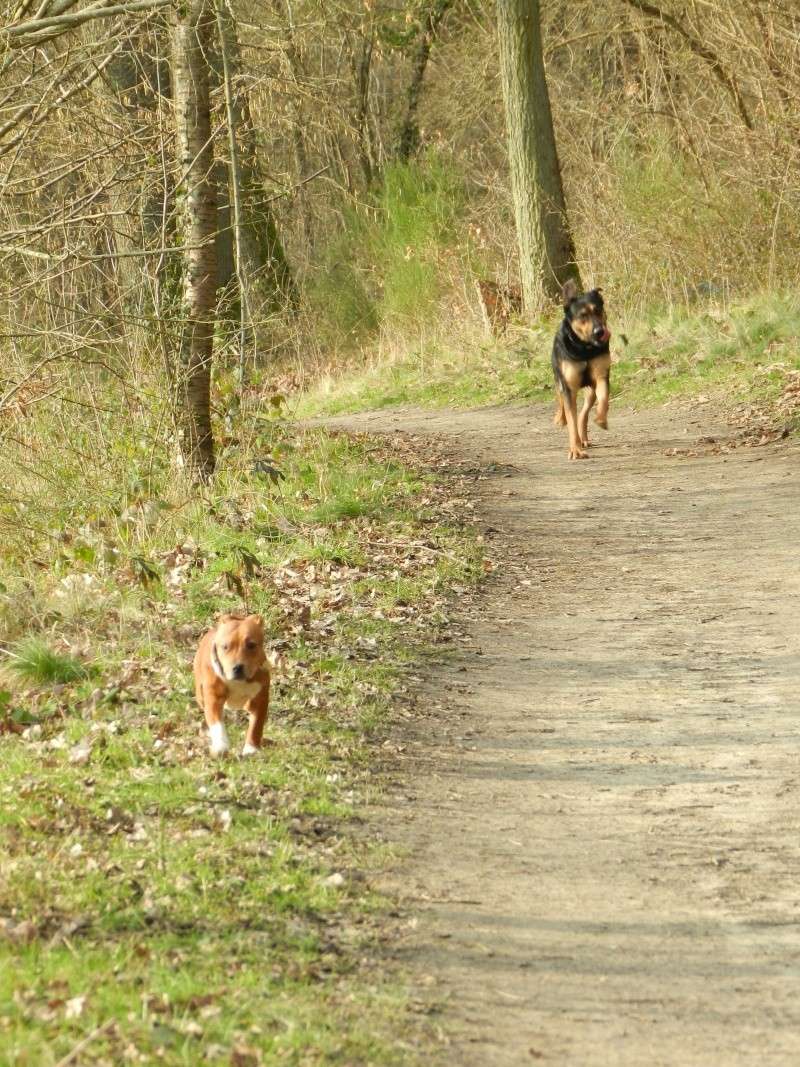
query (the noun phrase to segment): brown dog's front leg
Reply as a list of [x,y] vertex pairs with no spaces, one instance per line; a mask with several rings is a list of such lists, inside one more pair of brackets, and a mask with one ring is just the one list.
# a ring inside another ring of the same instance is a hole
[[246,707],[249,717],[249,723],[242,755],[252,755],[261,748],[264,730],[268,716],[270,681],[268,677],[264,687],[258,695],[247,702]]
[[208,727],[210,740],[210,750],[213,755],[221,755],[227,752],[229,748],[229,744],[223,719],[224,705],[224,697],[220,698],[210,692],[206,692],[203,707],[206,722]]

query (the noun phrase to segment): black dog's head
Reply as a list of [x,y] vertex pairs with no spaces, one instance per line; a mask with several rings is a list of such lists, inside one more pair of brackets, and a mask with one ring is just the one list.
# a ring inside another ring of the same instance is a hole
[[606,347],[611,335],[606,320],[603,297],[600,289],[593,289],[583,294],[579,293],[576,283],[570,279],[564,285],[562,290],[565,319],[577,339],[585,344],[594,346],[600,349]]

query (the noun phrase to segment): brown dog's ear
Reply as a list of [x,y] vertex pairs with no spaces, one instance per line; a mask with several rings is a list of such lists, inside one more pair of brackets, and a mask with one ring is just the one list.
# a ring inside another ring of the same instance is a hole
[[252,614],[247,618],[250,620],[259,628],[263,630],[264,628],[264,621],[262,616],[257,614]]
[[566,310],[568,308],[570,303],[579,295],[578,287],[574,279],[568,279],[564,284],[562,288],[562,295],[564,307]]

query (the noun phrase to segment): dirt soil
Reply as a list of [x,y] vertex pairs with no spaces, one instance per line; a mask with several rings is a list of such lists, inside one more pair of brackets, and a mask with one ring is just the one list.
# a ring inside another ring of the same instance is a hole
[[800,1062],[800,486],[797,443],[726,450],[731,430],[709,424],[706,405],[616,416],[586,462],[566,461],[566,433],[552,430],[549,408],[488,409],[475,412],[375,414],[348,421],[362,429],[430,435],[448,442],[456,469],[482,471],[474,483],[479,519],[497,570],[483,598],[462,608],[460,650],[429,670],[424,682],[425,713],[401,740],[407,760],[378,819],[407,856],[391,874],[391,884],[417,912],[400,952],[422,998],[440,1004],[445,1064],[506,1067],[539,1061],[562,1065],[795,1065]]

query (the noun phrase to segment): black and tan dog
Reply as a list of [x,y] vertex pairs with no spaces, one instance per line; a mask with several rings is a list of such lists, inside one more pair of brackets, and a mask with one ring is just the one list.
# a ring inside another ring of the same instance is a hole
[[[552,353],[552,364],[556,382],[557,406],[554,422],[557,426],[567,425],[569,434],[569,459],[587,459],[589,412],[597,401],[596,423],[606,430],[609,402],[610,360],[609,345],[610,333],[606,321],[603,297],[599,288],[580,294],[574,281],[568,280],[563,287],[564,318],[555,336]],[[579,416],[577,412],[577,393],[582,388],[589,389]]]

